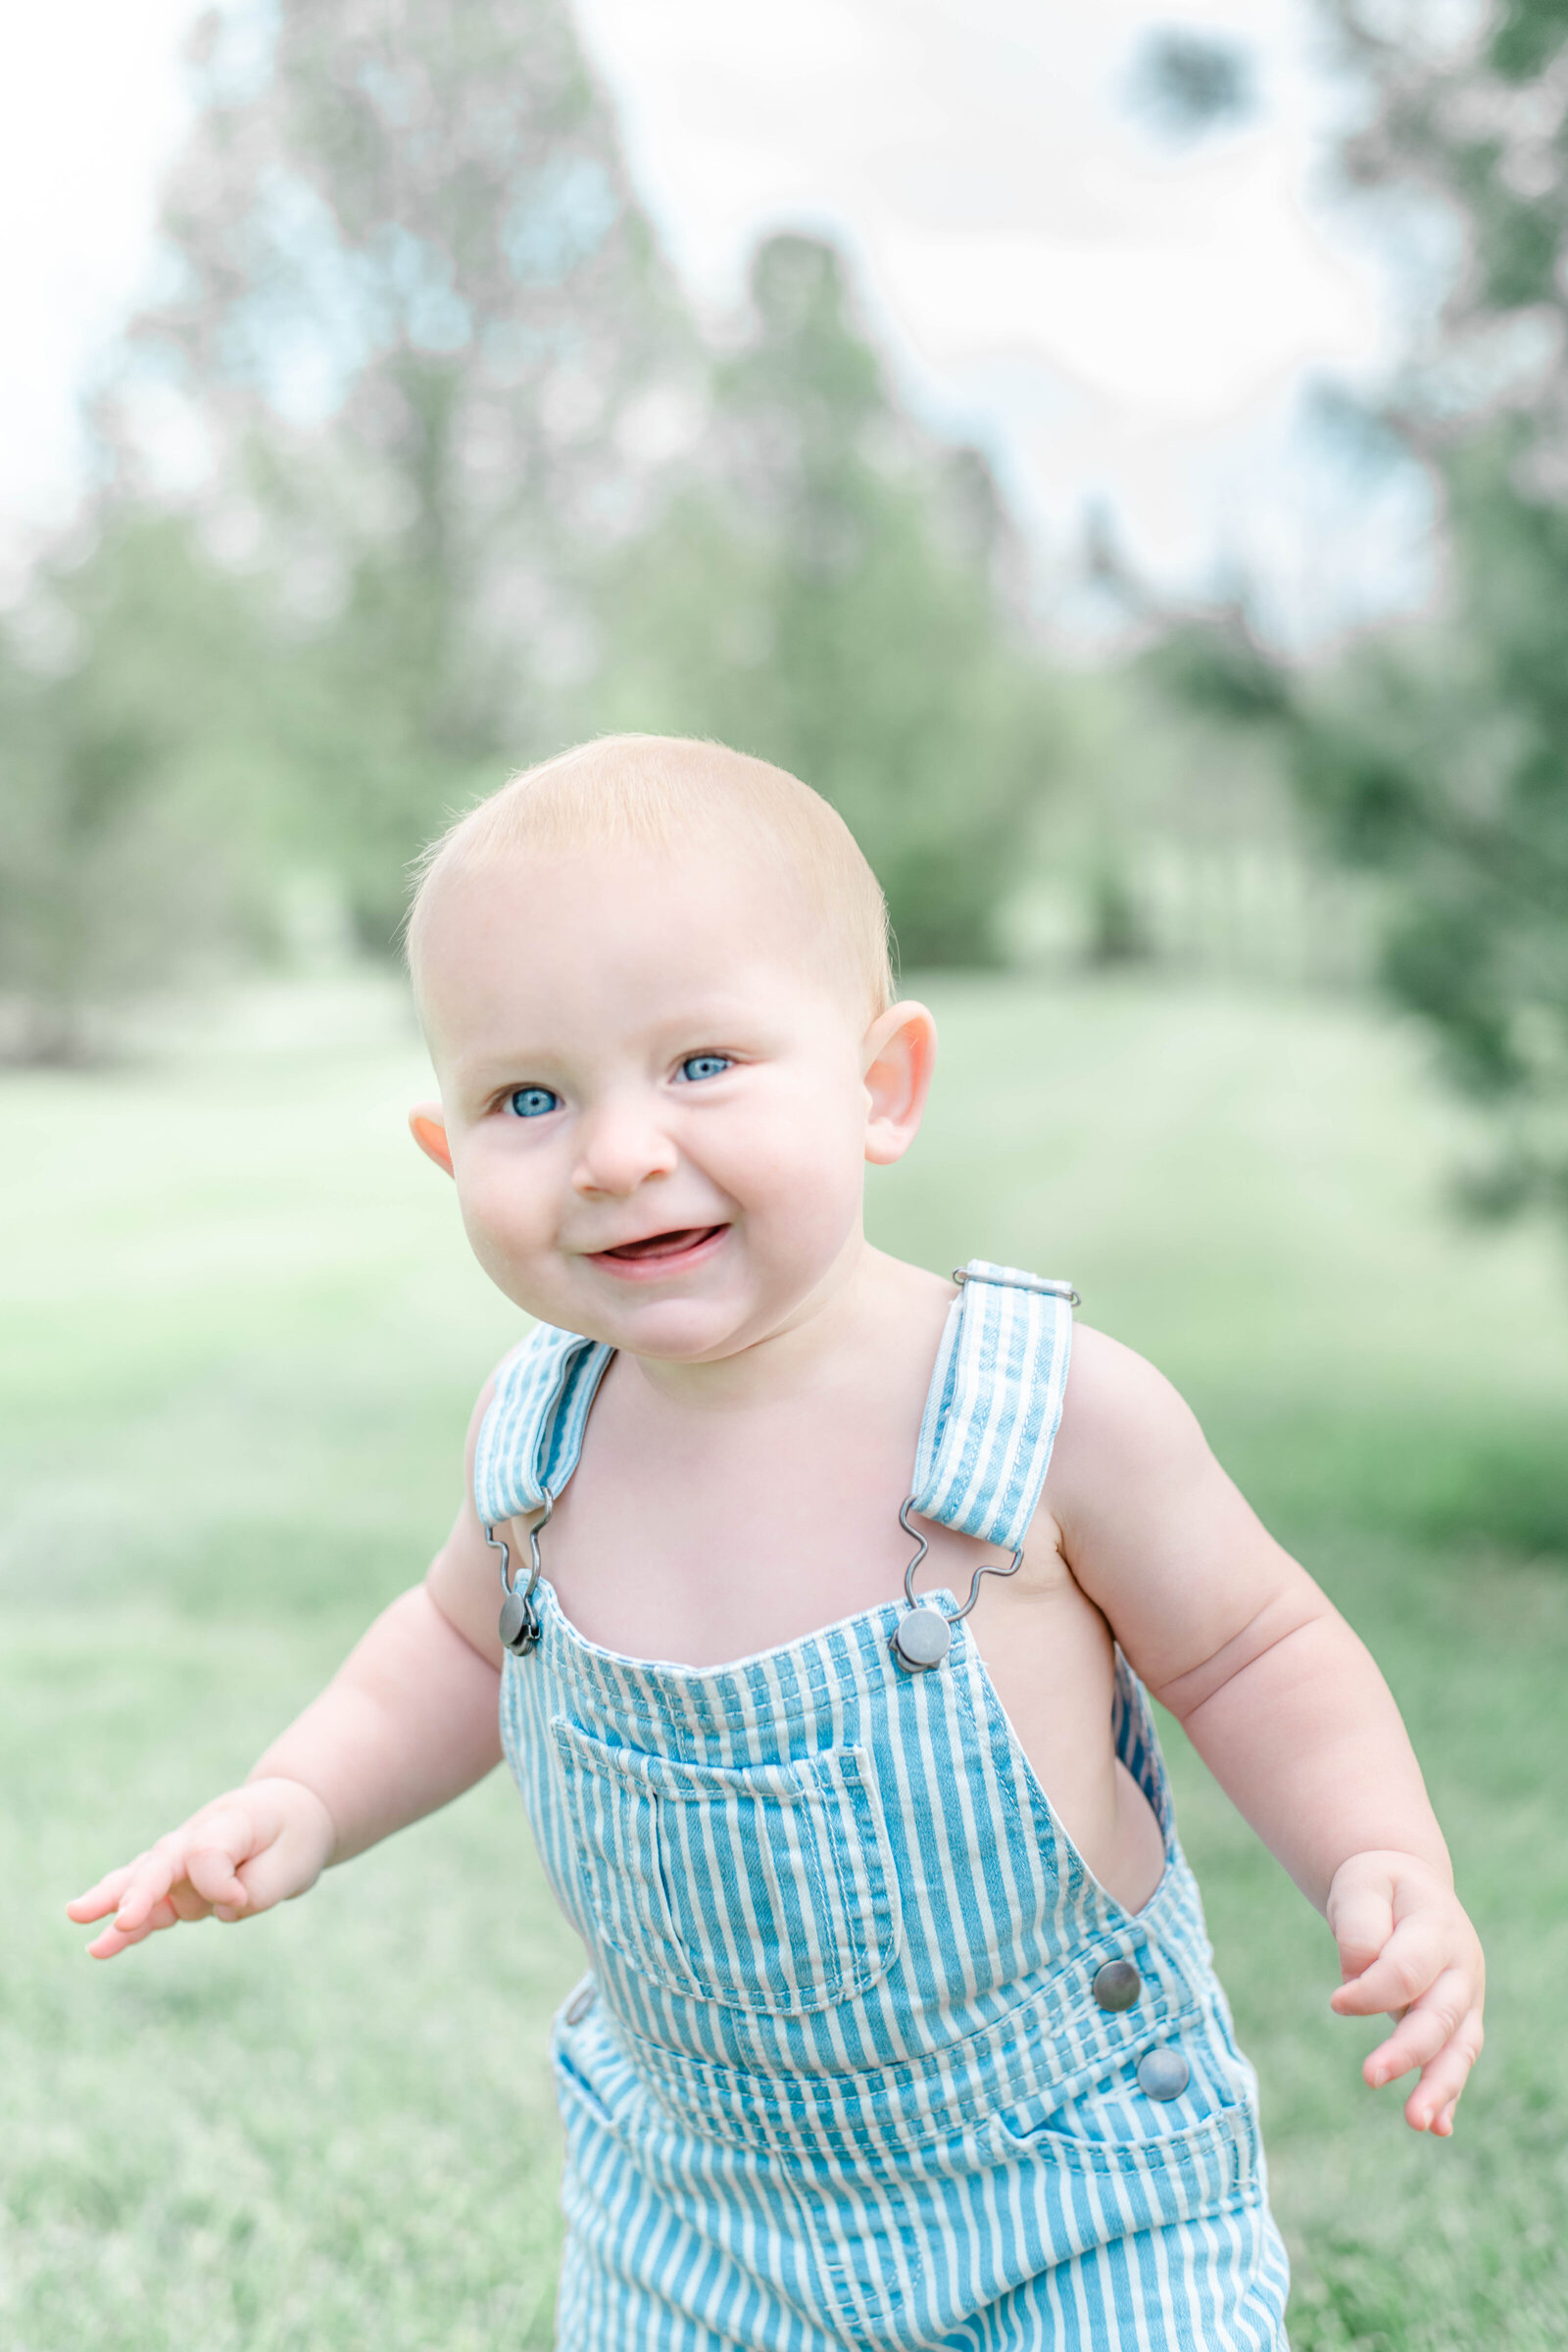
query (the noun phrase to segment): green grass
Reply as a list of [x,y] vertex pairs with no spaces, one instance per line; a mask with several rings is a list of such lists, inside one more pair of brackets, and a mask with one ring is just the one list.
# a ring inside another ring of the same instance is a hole
[[[371,989],[269,999],[163,1058],[96,1077],[13,1076],[2,1085],[5,1357],[0,1373],[0,1748],[7,1781],[0,2018],[0,2339],[20,2352],[463,2348],[551,2343],[557,2148],[543,2050],[547,2017],[582,1959],[546,1894],[517,1807],[500,1778],[254,1928],[170,1936],[106,1971],[86,1964],[60,1907],[69,1892],[243,1769],[376,1605],[415,1576],[451,1516],[470,1397],[516,1323],[468,1260],[449,1192],[401,1133],[423,1062],[386,999]],[[1330,1007],[1113,984],[1063,991],[953,981],[933,990],[948,1054],[928,1129],[911,1162],[875,1182],[876,1237],[940,1268],[977,1252],[1073,1274],[1090,1317],[1152,1354],[1194,1397],[1223,1457],[1373,1643],[1408,1714],[1494,1962],[1492,2041],[1451,2145],[1417,2141],[1356,2073],[1370,2031],[1332,2019],[1327,1935],[1172,1735],[1171,1763],[1226,1982],[1262,2078],[1276,2205],[1297,2264],[1296,2352],[1554,2352],[1568,2340],[1568,2057],[1558,2019],[1568,1963],[1565,1716],[1568,1291],[1549,1236],[1465,1232],[1442,1214],[1441,1174],[1468,1140],[1405,1035]]]

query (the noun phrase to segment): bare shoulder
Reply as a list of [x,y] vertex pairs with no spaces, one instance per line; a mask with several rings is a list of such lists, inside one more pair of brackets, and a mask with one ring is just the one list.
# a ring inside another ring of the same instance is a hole
[[1061,1531],[1063,1555],[1075,1580],[1102,1610],[1139,1674],[1159,1695],[1217,1653],[1278,1599],[1310,1589],[1310,1580],[1265,1530],[1212,1454],[1194,1413],[1169,1381],[1136,1352],[1090,1327],[1076,1333],[1058,1439],[1045,1492]]
[[500,1600],[496,1554],[488,1544],[472,1498],[474,1464],[480,1431],[497,1387],[493,1375],[481,1390],[470,1418],[466,1442],[463,1495],[452,1529],[427,1571],[426,1588],[434,1603],[471,1646],[499,1669],[504,1657],[496,1630]]
[[1173,1481],[1180,1485],[1215,1467],[1196,1416],[1170,1381],[1142,1355],[1094,1327],[1080,1324],[1075,1329],[1059,1431],[1052,1459],[1048,1492],[1062,1525],[1094,1515],[1109,1496],[1140,1489],[1155,1494]]

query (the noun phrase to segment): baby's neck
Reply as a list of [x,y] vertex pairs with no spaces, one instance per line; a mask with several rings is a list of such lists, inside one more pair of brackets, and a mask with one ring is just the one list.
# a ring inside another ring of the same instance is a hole
[[[566,1612],[590,1638],[637,1655],[705,1663],[747,1655],[896,1597],[912,1545],[898,1514],[910,1491],[919,1428],[953,1291],[933,1274],[867,1250],[867,1263],[825,1309],[718,1366],[679,1366],[617,1353],[593,1400],[578,1467],[559,1497],[542,1553]],[[969,1541],[931,1530],[937,1551],[962,1553],[952,1571],[967,1585]]]

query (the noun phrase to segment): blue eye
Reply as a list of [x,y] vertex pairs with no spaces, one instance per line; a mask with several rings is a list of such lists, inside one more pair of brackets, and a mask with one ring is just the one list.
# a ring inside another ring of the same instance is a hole
[[550,1089],[535,1085],[517,1089],[509,1097],[509,1108],[519,1118],[535,1118],[546,1114],[559,1107],[561,1099]]
[[686,1058],[681,1065],[681,1076],[689,1080],[698,1081],[712,1078],[722,1073],[732,1066],[731,1058],[727,1055],[709,1054],[700,1054]]

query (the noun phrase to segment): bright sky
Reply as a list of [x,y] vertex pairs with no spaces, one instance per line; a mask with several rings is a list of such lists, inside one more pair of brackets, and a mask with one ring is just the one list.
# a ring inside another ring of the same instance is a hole
[[[1313,0],[790,0],[789,7],[736,6],[736,0],[576,0],[582,34],[618,110],[635,178],[695,299],[713,317],[733,306],[756,235],[781,223],[831,230],[856,257],[871,317],[908,391],[933,418],[982,441],[1048,555],[1063,556],[1093,504],[1108,505],[1133,555],[1166,581],[1197,580],[1222,564],[1262,572],[1300,630],[1409,593],[1419,515],[1406,494],[1352,492],[1312,453],[1300,422],[1302,388],[1317,376],[1370,383],[1390,357],[1390,307],[1375,264],[1323,192],[1328,130],[1340,100],[1315,55]],[[0,531],[6,539],[67,508],[79,473],[73,392],[149,269],[158,174],[186,119],[176,53],[195,0],[56,0],[0,19],[0,292],[8,358],[0,378]],[[1165,142],[1125,104],[1129,70],[1150,27],[1175,23],[1237,36],[1253,54],[1261,107],[1252,122],[1179,147]]]

